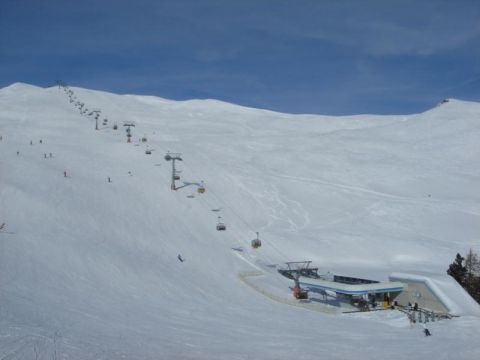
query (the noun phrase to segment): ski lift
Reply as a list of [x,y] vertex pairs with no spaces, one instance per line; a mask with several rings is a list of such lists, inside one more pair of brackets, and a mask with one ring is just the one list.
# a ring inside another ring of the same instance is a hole
[[295,298],[300,300],[304,299],[308,299],[308,290],[303,289],[300,287],[295,286],[292,291]]
[[168,152],[164,157],[164,158],[166,161],[170,161],[172,158],[170,154]]
[[176,174],[175,174],[173,178],[175,179],[173,180],[180,180],[180,176]]
[[146,153],[144,154],[151,155],[152,151],[149,149],[148,149],[144,152]]
[[226,230],[226,226],[223,222],[219,221],[221,220],[221,218],[219,215],[218,220],[216,227],[216,230],[219,231],[224,231]]
[[113,130],[117,130],[118,129],[118,125],[116,124],[113,125]]
[[302,299],[308,299],[308,290],[301,288],[299,281],[300,274],[297,271],[294,275],[294,283],[295,285],[292,290],[293,296],[297,299],[301,300]]
[[252,240],[251,243],[252,248],[256,248],[254,249],[261,247],[262,243],[261,245],[261,240],[259,238],[259,234],[260,233],[256,232],[257,236],[257,238]]
[[201,194],[203,194],[205,192],[205,188],[203,180],[197,189],[197,192]]

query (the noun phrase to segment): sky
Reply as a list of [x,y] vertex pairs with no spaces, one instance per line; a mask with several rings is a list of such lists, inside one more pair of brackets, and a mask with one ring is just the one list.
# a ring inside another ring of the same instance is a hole
[[425,111],[445,98],[480,101],[480,0],[387,0],[140,0],[0,0],[0,88],[19,81],[46,87],[60,79],[70,85],[119,93],[154,95],[170,99],[212,98],[247,106],[291,113],[310,113],[332,115],[365,114],[405,114]]

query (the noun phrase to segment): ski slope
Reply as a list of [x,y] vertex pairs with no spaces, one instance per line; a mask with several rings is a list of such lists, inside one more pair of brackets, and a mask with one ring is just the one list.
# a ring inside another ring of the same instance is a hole
[[[392,116],[363,115],[344,117],[284,114],[242,107],[213,100],[172,101],[149,96],[121,95],[72,87],[75,94],[90,109],[100,109],[109,124],[96,132],[94,117],[81,115],[58,86],[45,89],[18,83],[0,90],[0,224],[6,222],[6,230],[0,233],[0,359],[263,359],[352,359],[360,356],[402,358],[473,359],[480,357],[480,318],[468,316],[431,324],[432,337],[424,338],[419,325],[412,329],[404,315],[393,312],[339,315],[311,311],[270,299],[240,280],[238,274],[280,265],[286,261],[312,260],[322,272],[331,271],[386,280],[389,273],[420,271],[443,274],[457,252],[480,249],[480,104],[452,100],[422,114]],[[180,190],[170,191],[171,164],[162,158],[167,151],[182,153]],[[123,121],[135,122],[132,144],[127,143]],[[255,251],[248,246],[258,230],[263,246]],[[227,232],[216,232],[217,215],[227,224]],[[275,289],[289,296],[288,282],[275,279],[281,285]],[[206,194],[197,194],[195,183],[206,182]],[[147,145],[153,154],[145,155]],[[145,135],[147,143],[138,142]]]

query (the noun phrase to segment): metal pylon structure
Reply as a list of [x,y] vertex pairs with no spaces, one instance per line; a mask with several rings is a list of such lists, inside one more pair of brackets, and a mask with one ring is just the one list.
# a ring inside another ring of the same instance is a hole
[[172,162],[172,166],[171,185],[171,189],[173,190],[177,190],[176,184],[175,181],[180,179],[178,172],[175,167],[175,161],[184,161],[181,157],[182,153],[174,153],[166,152],[168,153],[164,156],[165,160],[170,161]]
[[99,116],[101,112],[100,110],[93,110],[87,115],[94,115],[95,119],[95,130],[99,130],[98,123]]
[[125,122],[123,126],[128,128],[126,129],[127,135],[127,142],[131,143],[131,136],[132,138],[131,131],[131,127],[135,127],[135,124],[132,122]]

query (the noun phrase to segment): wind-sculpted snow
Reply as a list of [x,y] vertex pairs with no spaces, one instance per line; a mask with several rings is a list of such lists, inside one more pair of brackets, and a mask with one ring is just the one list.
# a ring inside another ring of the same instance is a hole
[[[98,132],[93,116],[81,115],[59,87],[43,89],[21,83],[0,90],[0,225],[7,224],[0,234],[0,359],[292,359],[350,359],[368,356],[398,358],[478,358],[479,318],[466,317],[431,324],[432,337],[424,338],[420,327],[411,328],[403,314],[380,312],[360,316],[323,313],[289,305],[263,295],[240,280],[238,274],[295,260],[311,260],[324,272],[330,271],[385,280],[390,272],[426,271],[443,274],[457,252],[480,249],[480,104],[453,100],[422,114],[402,116],[361,115],[348,117],[282,114],[209,100],[173,101],[152,97],[112,94],[78,88],[71,88],[88,109],[102,110]],[[183,161],[176,164],[181,176],[179,191],[170,190],[171,164],[162,158],[167,151],[182,153]],[[132,143],[127,143],[123,121],[134,122]],[[263,247],[253,251],[249,244],[259,231]],[[282,280],[274,291],[289,297],[288,285]],[[215,230],[218,215],[228,225],[224,233]],[[206,193],[196,193],[196,185],[204,180]],[[153,154],[145,155],[147,145]],[[147,143],[138,142],[145,135]]]

